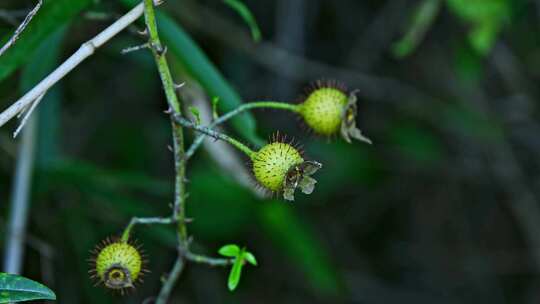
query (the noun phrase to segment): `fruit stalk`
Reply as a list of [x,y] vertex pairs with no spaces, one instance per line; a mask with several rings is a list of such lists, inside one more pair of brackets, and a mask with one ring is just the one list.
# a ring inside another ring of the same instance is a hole
[[244,153],[251,159],[256,155],[256,152],[251,149],[247,146],[239,141],[229,136],[222,133],[216,131],[210,128],[201,126],[196,124],[191,121],[184,118],[180,115],[174,115],[174,121],[184,127],[190,128],[197,131],[207,135],[213,138],[225,141]]
[[[256,101],[247,103],[241,105],[235,109],[221,116],[208,125],[208,128],[212,128],[225,122],[237,115],[251,109],[262,108],[274,109],[287,110],[295,113],[299,113],[299,108],[297,104],[292,104],[284,102],[272,101]],[[190,147],[185,154],[185,159],[189,159],[196,151],[200,146],[204,140],[205,134],[200,134],[194,141]]]

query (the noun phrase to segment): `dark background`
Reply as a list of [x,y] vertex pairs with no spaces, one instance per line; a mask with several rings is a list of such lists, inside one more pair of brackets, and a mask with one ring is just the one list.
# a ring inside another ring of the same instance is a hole
[[[219,0],[167,1],[161,8],[193,38],[243,100],[297,100],[309,83],[318,79],[335,79],[360,92],[358,124],[374,145],[310,136],[290,113],[275,111],[254,111],[259,137],[267,138],[278,129],[303,142],[307,155],[325,164],[316,176],[319,182],[312,196],[297,195],[297,201],[259,200],[248,187],[236,181],[248,167],[224,168],[215,161],[227,153],[201,151],[188,166],[188,216],[195,219],[188,229],[194,238],[194,250],[214,256],[223,243],[246,245],[258,258],[259,267],[246,267],[238,289],[231,294],[227,289],[227,269],[189,264],[175,289],[172,303],[539,303],[540,299],[540,175],[540,135],[537,82],[540,76],[540,3],[536,1],[486,0],[408,1],[308,0],[245,0],[261,27],[263,41],[254,44],[242,19]],[[33,176],[24,275],[49,285],[57,294],[60,303],[137,303],[158,293],[161,277],[170,269],[175,258],[173,229],[162,227],[137,227],[134,233],[149,254],[151,272],[135,293],[123,298],[93,286],[87,275],[89,252],[101,239],[120,233],[131,217],[168,215],[173,193],[173,159],[168,148],[171,136],[161,84],[148,49],[121,56],[121,49],[144,42],[134,31],[143,27],[139,24],[114,39],[62,80],[40,105],[35,166]],[[46,27],[49,44],[24,51],[25,59],[0,80],[0,105],[3,110],[40,79],[40,65],[49,70],[57,64],[43,53],[53,45],[59,46],[58,60],[63,60],[128,9],[117,1],[94,1],[63,26]],[[0,129],[0,235],[3,245],[19,141],[10,138],[17,125],[15,120]],[[193,55],[170,48],[167,55],[173,66],[173,76],[204,100],[204,77],[187,68]],[[35,1],[2,0],[0,10],[29,10]],[[0,20],[0,33],[6,36],[15,29],[6,18]],[[230,126],[225,130],[246,142],[238,126]],[[417,13],[430,5],[435,8],[426,14]],[[0,70],[8,71],[6,61],[0,61]],[[247,160],[235,152],[243,164]]]

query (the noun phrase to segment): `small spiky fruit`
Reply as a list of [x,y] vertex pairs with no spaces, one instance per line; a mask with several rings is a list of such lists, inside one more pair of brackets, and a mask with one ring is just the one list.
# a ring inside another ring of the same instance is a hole
[[290,143],[286,143],[286,138],[276,133],[273,137],[271,143],[264,146],[259,151],[255,152],[251,156],[253,164],[253,172],[256,179],[260,185],[269,191],[275,193],[281,193],[285,200],[294,201],[294,194],[297,188],[301,190],[304,194],[311,194],[317,181],[311,176],[323,166],[319,163],[314,161],[305,161],[297,147]]
[[140,279],[143,269],[143,260],[141,254],[137,248],[127,242],[117,241],[106,242],[103,248],[97,250],[94,260],[94,267],[93,272],[96,279],[107,287],[112,289],[121,290],[134,287],[135,282]]
[[317,134],[325,136],[331,136],[340,133],[341,137],[350,144],[353,138],[371,145],[371,140],[362,134],[361,130],[356,126],[357,108],[357,96],[356,98],[357,89],[348,93],[344,86],[334,81],[320,81],[315,83],[313,87],[302,102],[298,106],[297,111],[303,119],[308,127]]
[[304,160],[298,150],[290,144],[281,142],[273,142],[263,147],[252,157],[253,167],[253,172],[260,185],[273,192],[277,192],[282,190],[287,173],[292,166],[301,164]]
[[342,89],[337,86],[323,84],[319,84],[305,99],[299,106],[299,113],[303,118],[306,124],[316,133],[321,135],[328,136],[335,134],[339,131],[341,126],[344,108],[348,101],[348,96]]

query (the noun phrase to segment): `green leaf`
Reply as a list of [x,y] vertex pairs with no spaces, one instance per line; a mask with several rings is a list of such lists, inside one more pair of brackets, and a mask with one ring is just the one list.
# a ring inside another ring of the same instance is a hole
[[240,248],[236,245],[233,244],[229,244],[224,246],[219,249],[218,253],[224,256],[231,257],[237,257],[240,253]]
[[247,6],[242,2],[238,0],[223,0],[228,5],[240,15],[250,28],[252,37],[255,42],[259,42],[261,39],[261,33],[258,25],[253,15]]
[[251,264],[255,266],[259,265],[258,264],[256,259],[254,255],[250,252],[246,252],[244,258],[245,256],[245,260]]
[[507,0],[447,0],[447,4],[451,11],[471,27],[468,34],[468,38],[471,44],[479,54],[484,55],[488,53],[496,41],[501,29],[509,22],[511,15],[511,1]]
[[394,44],[393,49],[394,56],[401,58],[411,54],[417,47],[423,38],[438,14],[441,6],[441,0],[424,0],[417,8],[415,12],[410,26],[407,32],[401,40]]
[[[161,38],[167,46],[169,51],[181,62],[189,73],[200,82],[209,96],[217,96],[221,99],[219,105],[222,111],[227,112],[232,110],[242,104],[242,100],[238,94],[230,85],[198,46],[180,26],[175,21],[164,14],[157,12],[158,26]],[[237,132],[256,145],[261,145],[265,142],[259,138],[255,132],[256,124],[254,117],[251,113],[244,113],[237,116],[231,120],[233,126]]]
[[228,280],[228,287],[230,291],[231,291],[235,290],[239,283],[241,276],[242,269],[244,265],[244,250],[242,250],[239,256],[237,256],[231,269]]
[[215,96],[212,100],[212,116],[214,120],[218,119],[219,116],[217,108],[219,103],[219,97]]
[[500,28],[500,24],[493,22],[484,22],[471,29],[468,35],[469,40],[472,46],[478,53],[483,54],[487,54],[495,43],[497,39]]
[[[53,1],[46,1],[27,27],[22,33],[16,43],[0,57],[0,82],[4,79],[22,64],[26,62],[30,56],[34,53],[39,45],[45,38],[65,24],[90,4],[94,1],[91,0],[57,0]],[[13,33],[12,32],[0,39],[0,45],[3,45],[10,38]]]
[[510,8],[510,2],[507,0],[447,0],[447,4],[454,14],[467,21],[472,22],[483,22],[488,20],[505,19],[508,15]]
[[18,275],[4,273],[0,273],[0,303],[20,302],[34,300],[55,300],[56,298],[54,292],[45,286],[39,283]]
[[200,124],[201,122],[201,118],[199,109],[193,106],[190,106],[189,109],[192,114],[195,118],[197,124]]

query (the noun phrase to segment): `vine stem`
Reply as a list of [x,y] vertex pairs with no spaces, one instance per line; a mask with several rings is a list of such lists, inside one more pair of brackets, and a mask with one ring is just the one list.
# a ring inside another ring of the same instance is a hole
[[149,44],[157,66],[170,110],[171,116],[171,124],[173,137],[174,160],[176,177],[175,178],[175,194],[173,211],[171,218],[177,222],[178,252],[178,256],[173,268],[169,274],[162,287],[156,300],[156,304],[166,304],[175,285],[185,265],[184,256],[184,252],[187,251],[188,241],[187,230],[185,216],[185,162],[183,161],[184,147],[184,139],[182,127],[173,121],[173,116],[181,113],[181,108],[180,103],[176,94],[176,90],[165,54],[166,50],[161,43],[158,32],[153,0],[144,0],[144,13],[146,26],[149,36]]
[[244,144],[237,140],[229,136],[206,127],[198,125],[186,119],[179,115],[175,115],[174,118],[177,123],[185,127],[190,128],[207,135],[213,138],[225,141],[238,149],[244,153],[251,158],[255,157],[256,152],[251,149]]
[[[255,101],[253,102],[245,103],[241,105],[235,109],[215,119],[212,123],[208,125],[208,128],[212,128],[225,122],[237,115],[238,115],[248,110],[258,108],[262,108],[275,109],[286,110],[298,113],[300,112],[300,106],[297,104],[292,104],[284,102],[272,101]],[[188,160],[192,157],[203,142],[204,139],[207,134],[204,133],[196,137],[196,138],[185,154],[185,159]]]

